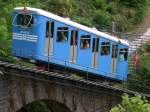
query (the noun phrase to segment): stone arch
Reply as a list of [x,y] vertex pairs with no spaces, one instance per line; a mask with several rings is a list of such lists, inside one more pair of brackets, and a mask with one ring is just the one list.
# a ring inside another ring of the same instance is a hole
[[[43,106],[43,107],[42,108],[46,108],[46,107],[44,107],[45,106],[47,106],[47,107],[48,108],[46,109],[50,111],[45,111],[46,112],[71,112],[71,111],[68,107],[61,103],[57,101],[53,100],[37,100],[32,102],[28,104],[27,104],[22,107],[17,111],[15,112],[29,112],[28,109],[33,108],[31,109],[35,108],[34,105],[38,104],[36,105],[40,105],[37,103],[39,102],[41,106]],[[43,111],[37,110],[39,111],[36,112],[45,112]]]

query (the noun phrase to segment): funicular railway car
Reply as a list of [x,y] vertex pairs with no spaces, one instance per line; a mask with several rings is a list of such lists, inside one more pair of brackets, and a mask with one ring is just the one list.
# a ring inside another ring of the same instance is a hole
[[127,78],[128,70],[128,49],[129,45],[127,41],[118,38],[96,30],[72,21],[61,17],[40,9],[27,7],[19,7],[14,9],[13,16],[13,34],[12,51],[13,55],[22,58],[31,59],[37,61],[37,62],[52,63],[63,66],[67,66],[69,68],[73,68],[77,70],[86,71],[101,76],[118,80],[124,80]]

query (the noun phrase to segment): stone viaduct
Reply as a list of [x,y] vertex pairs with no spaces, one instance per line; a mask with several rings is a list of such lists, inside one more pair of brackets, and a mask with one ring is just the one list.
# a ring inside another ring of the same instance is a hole
[[[72,76],[62,75],[54,72],[50,72],[38,71],[34,69],[30,69],[30,68],[18,65],[11,64],[4,62],[0,62],[0,72],[1,76],[0,87],[0,112],[16,112],[21,109],[22,109],[22,107],[34,101],[42,100],[46,100],[50,102],[51,107],[53,111],[51,112],[109,112],[112,106],[116,105],[120,102],[121,96],[123,93],[127,93],[131,95],[137,94],[134,92],[115,88],[96,83],[83,79],[71,77]],[[144,95],[148,98],[150,96],[146,95]]]

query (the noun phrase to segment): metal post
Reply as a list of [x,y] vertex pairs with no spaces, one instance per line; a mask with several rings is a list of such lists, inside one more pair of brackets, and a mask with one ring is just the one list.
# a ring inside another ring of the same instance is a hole
[[65,63],[65,74],[66,72],[66,68],[67,70],[66,64],[66,60]]
[[123,79],[123,88],[125,91],[126,87],[126,81],[124,77]]
[[49,28],[48,32],[49,34],[48,39],[49,37],[48,42],[48,72],[50,68],[49,62],[50,60],[50,44],[51,32],[51,21],[49,21]]
[[112,24],[112,33],[114,33],[115,35],[116,31],[116,22],[113,21]]
[[86,75],[87,81],[89,76],[88,75],[89,75],[88,72],[88,66],[87,68],[87,77]]

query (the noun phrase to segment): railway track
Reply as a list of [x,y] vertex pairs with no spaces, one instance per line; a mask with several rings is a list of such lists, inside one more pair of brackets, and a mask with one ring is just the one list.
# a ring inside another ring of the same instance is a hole
[[[45,71],[33,69],[29,67],[25,66],[22,66],[18,64],[9,63],[9,62],[0,61],[0,69],[1,75],[6,76],[4,75],[8,76],[10,75],[20,77],[27,78],[35,80],[44,81],[52,83],[62,84],[60,85],[75,87],[84,89],[88,89],[90,91],[94,89],[90,89],[89,88],[98,88],[93,91],[95,91],[99,92],[99,91],[103,92],[100,90],[106,91],[110,91],[106,93],[108,94],[116,93],[121,94],[126,93],[132,95],[139,94],[146,97],[150,98],[150,95],[146,94],[138,93],[133,91],[127,90],[123,88],[114,87],[109,85],[107,85],[103,83],[95,82],[78,77],[74,77],[67,74],[61,74],[53,71]],[[17,71],[19,71],[20,74],[14,73]],[[66,81],[68,81],[66,82],[70,84],[66,84],[65,80]]]

